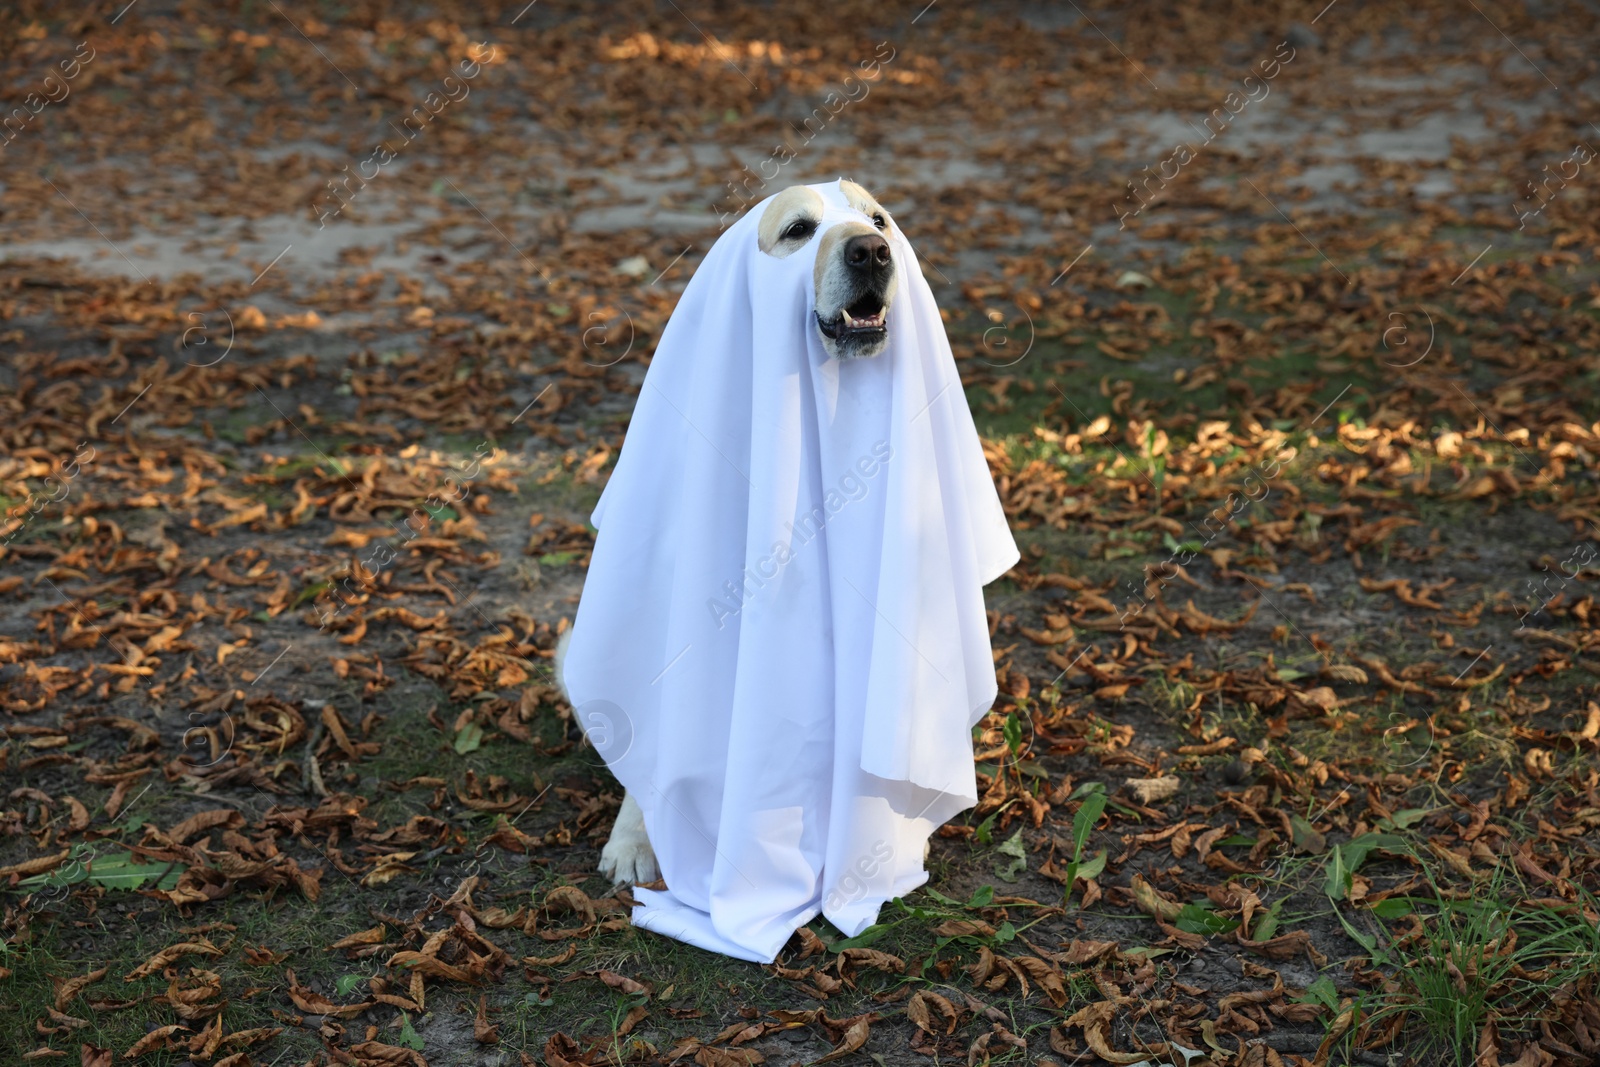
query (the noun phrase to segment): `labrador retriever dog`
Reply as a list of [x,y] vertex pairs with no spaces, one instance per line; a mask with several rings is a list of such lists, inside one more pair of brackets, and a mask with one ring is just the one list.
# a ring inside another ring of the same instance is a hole
[[[830,225],[816,247],[812,278],[815,328],[824,351],[833,359],[867,359],[881,354],[889,344],[890,314],[898,287],[898,269],[890,244],[882,234],[889,226],[888,215],[864,188],[847,180],[840,185],[849,204],[867,218]],[[792,186],[773,196],[763,211],[757,230],[760,251],[782,259],[809,246],[821,223],[825,205],[815,190],[805,186]],[[600,855],[599,872],[616,884],[646,884],[658,878],[658,866],[637,800],[629,793],[624,796],[612,832]],[[559,639],[555,653],[555,673],[564,694],[561,670],[571,632],[570,628]]]

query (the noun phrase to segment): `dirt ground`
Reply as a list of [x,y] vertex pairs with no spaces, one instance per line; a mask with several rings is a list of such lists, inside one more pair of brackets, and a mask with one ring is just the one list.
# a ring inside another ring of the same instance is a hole
[[[1594,225],[1596,14],[1577,4],[968,5],[287,3],[138,0],[70,11],[24,0],[0,16],[0,635],[0,1062],[279,1064],[953,1063],[1584,1065],[1600,1061],[1600,622],[1591,585],[1600,575],[1600,233]],[[986,590],[1002,696],[975,735],[983,800],[935,837],[927,882],[856,939],[815,921],[768,967],[728,960],[629,927],[628,896],[595,874],[621,793],[552,683],[550,652],[574,613],[594,532],[587,520],[618,451],[653,346],[687,280],[728,221],[778,188],[847,176],[873,190],[911,239],[933,287],[1023,562]]]

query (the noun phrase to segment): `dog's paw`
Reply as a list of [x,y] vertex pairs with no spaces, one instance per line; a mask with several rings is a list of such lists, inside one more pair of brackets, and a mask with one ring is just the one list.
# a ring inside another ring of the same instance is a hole
[[598,870],[615,885],[625,884],[636,885],[655,881],[658,876],[658,865],[653,849],[641,823],[638,827],[623,825],[620,819],[619,824],[614,830],[602,851]]

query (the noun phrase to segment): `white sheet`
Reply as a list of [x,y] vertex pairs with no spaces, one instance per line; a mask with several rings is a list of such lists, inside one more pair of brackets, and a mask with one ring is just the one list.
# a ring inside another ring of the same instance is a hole
[[806,248],[779,260],[757,250],[758,205],[718,239],[686,289],[658,344],[613,474],[592,517],[599,532],[563,670],[577,714],[615,775],[640,804],[668,890],[636,890],[635,925],[727,955],[769,963],[795,929],[821,912],[848,935],[868,927],[884,902],[923,884],[923,845],[934,828],[977,801],[970,729],[997,695],[982,589],[1019,558],[986,465],[934,298],[897,223],[889,235],[900,287],[888,314],[890,345],[878,357],[845,361],[828,359],[813,324],[813,263],[822,232],[841,221],[867,219],[829,182],[815,187],[827,206],[821,226]]

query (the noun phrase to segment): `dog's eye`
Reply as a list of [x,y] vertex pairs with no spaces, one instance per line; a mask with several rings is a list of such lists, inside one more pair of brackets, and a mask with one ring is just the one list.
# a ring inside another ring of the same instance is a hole
[[886,230],[887,224],[885,216],[880,212],[872,214],[872,220],[875,226],[880,230]]
[[798,240],[808,238],[814,230],[815,224],[807,220],[802,219],[794,222],[785,230],[782,236],[787,240]]

